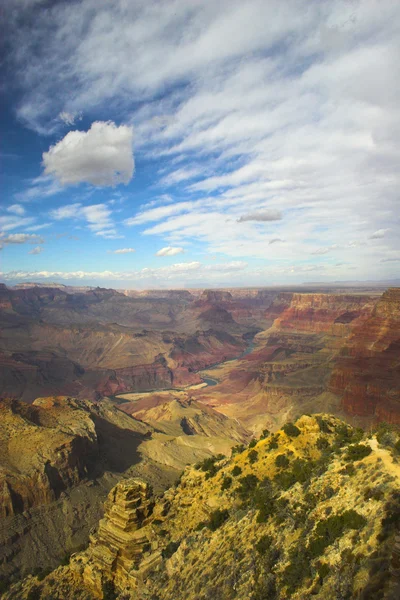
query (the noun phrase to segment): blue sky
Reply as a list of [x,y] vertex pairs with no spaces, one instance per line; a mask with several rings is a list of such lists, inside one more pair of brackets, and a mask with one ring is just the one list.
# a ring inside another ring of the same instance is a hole
[[390,0],[345,1],[275,0],[222,1],[148,0],[89,0],[75,1],[17,0],[4,4],[4,60],[1,66],[5,109],[1,118],[2,203],[0,213],[1,279],[10,285],[20,281],[51,281],[127,288],[288,284],[315,281],[397,279],[399,271],[400,5]]

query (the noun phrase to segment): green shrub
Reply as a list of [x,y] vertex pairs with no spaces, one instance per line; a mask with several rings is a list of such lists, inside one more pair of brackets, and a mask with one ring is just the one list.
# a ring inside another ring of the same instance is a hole
[[384,492],[381,489],[377,488],[372,488],[368,487],[365,491],[364,495],[364,499],[366,500],[373,499],[378,501],[382,500],[384,496]]
[[62,566],[67,566],[69,564],[71,556],[71,554],[67,554],[61,559],[60,564]]
[[365,457],[372,453],[372,449],[369,445],[361,444],[356,444],[348,447],[345,459],[349,461],[356,461],[361,460]]
[[3,578],[0,578],[0,594],[2,594],[6,592],[8,590],[10,583],[9,581]]
[[212,477],[219,471],[221,467],[214,464],[226,457],[220,454],[219,455],[206,458],[200,463],[196,464],[196,468],[206,473],[206,480]]
[[249,444],[248,446],[250,449],[255,447],[257,443],[257,440],[256,439],[252,439]]
[[231,455],[232,455],[236,454],[241,453],[245,450],[245,446],[242,444],[238,444],[240,445],[233,446],[231,449]]
[[269,535],[263,535],[256,544],[255,548],[258,553],[263,555],[267,553],[272,545],[273,540],[271,536]]
[[330,574],[331,570],[330,566],[326,563],[320,563],[318,567],[318,574],[321,580],[325,579],[326,577]]
[[174,542],[172,541],[168,543],[168,544],[162,551],[162,557],[166,559],[170,558],[177,550],[179,548],[180,542]]
[[319,450],[323,450],[329,447],[330,447],[330,445],[327,439],[323,437],[319,437],[316,443],[316,445]]
[[103,600],[116,600],[118,596],[118,595],[115,590],[115,587],[113,582],[109,580],[109,581],[104,582],[102,588],[103,596]]
[[255,449],[251,450],[250,451],[248,454],[248,459],[250,464],[254,464],[257,461],[258,457],[258,453]]
[[285,434],[289,437],[297,437],[299,436],[301,432],[299,428],[291,422],[287,422],[282,428]]
[[311,567],[309,557],[304,547],[300,545],[294,548],[289,551],[289,564],[285,569],[282,576],[282,584],[287,587],[287,594],[292,595],[301,584],[305,578],[311,577]]
[[347,465],[338,472],[342,474],[344,475],[353,476],[356,474],[356,470],[353,464],[349,464]]
[[321,416],[317,416],[315,417],[318,424],[321,432],[326,433],[332,433],[332,430],[330,426],[326,420],[322,417]]
[[240,485],[238,489],[239,496],[243,499],[247,498],[253,492],[257,486],[259,482],[258,478],[253,474],[249,474],[239,479]]
[[235,465],[232,470],[231,473],[235,477],[241,474],[242,474],[242,470],[240,466],[236,465]]
[[222,509],[224,510],[217,509],[210,515],[210,519],[208,523],[208,528],[212,531],[214,531],[220,527],[229,517],[229,511],[226,509]]
[[254,491],[252,500],[255,508],[258,509],[257,522],[259,523],[266,522],[269,518],[274,512],[274,502],[273,490],[271,482],[267,477],[261,482],[260,482]]
[[340,538],[347,529],[351,529],[358,530],[365,526],[367,522],[365,518],[354,510],[350,509],[340,514],[333,515],[318,523],[313,536],[309,543],[308,550],[312,558],[315,558],[321,555],[327,547],[333,543],[336,539]]
[[276,474],[274,478],[274,481],[278,487],[282,488],[283,490],[287,490],[294,485],[297,481],[296,477],[294,476],[293,472],[289,471],[283,471],[281,472]]
[[222,482],[221,489],[222,491],[226,490],[230,488],[232,484],[232,478],[229,476],[225,476]]
[[27,599],[28,600],[40,600],[41,596],[41,591],[40,587],[36,586],[33,586],[30,590],[26,597]]
[[286,455],[284,454],[279,454],[275,459],[275,465],[280,468],[286,468],[289,466],[290,462]]
[[199,531],[205,528],[207,524],[206,523],[202,521],[203,522],[199,522],[195,528],[195,531]]
[[270,433],[271,432],[267,429],[264,429],[261,434],[260,439],[264,439],[268,437],[269,437]]

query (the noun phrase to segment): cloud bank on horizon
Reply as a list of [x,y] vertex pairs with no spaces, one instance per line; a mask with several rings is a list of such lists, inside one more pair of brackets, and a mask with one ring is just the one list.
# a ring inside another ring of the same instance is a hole
[[[390,0],[281,0],[161,1],[87,0],[55,3],[50,7],[40,0],[20,0],[3,8],[7,56],[1,68],[10,83],[2,158],[8,199],[0,213],[0,243],[4,281],[55,278],[89,282],[122,281],[133,285],[262,285],[308,281],[396,279],[400,260],[399,162],[400,156],[400,5]],[[173,262],[182,253],[186,262]]]

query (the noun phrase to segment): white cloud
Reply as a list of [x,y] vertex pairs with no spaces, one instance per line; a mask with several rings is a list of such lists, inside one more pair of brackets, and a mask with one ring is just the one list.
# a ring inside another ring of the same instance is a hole
[[370,237],[370,239],[383,239],[388,231],[390,231],[390,229],[388,228],[386,229],[380,229],[374,232]]
[[117,239],[123,237],[117,233],[112,218],[112,211],[106,203],[84,206],[79,203],[75,203],[60,207],[51,211],[50,215],[54,220],[73,219],[84,219],[87,223],[88,229],[96,235],[108,239]]
[[108,251],[115,254],[125,254],[132,253],[136,252],[136,250],[132,248],[122,248],[124,249],[119,249],[112,251]]
[[70,113],[66,111],[63,111],[59,113],[59,117],[61,121],[62,121],[67,125],[71,126],[74,125],[76,120],[81,120],[81,114],[76,114]]
[[35,255],[40,254],[43,250],[44,249],[40,246],[36,246],[36,247],[32,249],[29,253],[30,254]]
[[198,168],[181,168],[175,171],[174,171],[163,177],[160,181],[160,185],[171,186],[175,185],[178,183],[192,179],[198,177],[199,175],[203,175],[202,170]]
[[16,244],[33,243],[37,243],[41,244],[45,242],[41,237],[33,234],[19,233],[13,233],[15,234],[10,234],[6,236],[0,234],[0,241],[4,244]]
[[184,252],[184,249],[181,247],[172,247],[168,246],[163,248],[156,252],[156,256],[162,256],[160,257],[167,256],[174,256],[180,254]]
[[7,211],[14,214],[21,216],[25,214],[25,210],[24,207],[19,204],[14,204],[8,207],[7,206]]
[[0,216],[0,231],[7,231],[23,227],[30,225],[34,223],[35,219],[31,217],[21,217],[17,215],[8,216]]
[[266,210],[262,212],[252,213],[248,213],[239,217],[238,222],[254,221],[263,222],[277,221],[282,219],[282,215],[280,211],[276,210]]
[[132,128],[124,125],[118,126],[111,122],[94,122],[88,132],[78,131],[71,131],[60,141],[43,154],[43,162],[45,169],[45,174],[53,176],[63,185],[77,184],[84,182],[99,186],[114,186],[121,183],[128,184],[133,175],[134,167],[132,144],[133,133]]

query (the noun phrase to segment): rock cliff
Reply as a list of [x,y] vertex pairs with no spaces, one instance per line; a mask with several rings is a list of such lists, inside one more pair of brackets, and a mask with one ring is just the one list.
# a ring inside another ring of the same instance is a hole
[[330,384],[330,389],[341,397],[344,410],[350,415],[360,416],[400,424],[400,288],[393,288],[386,291],[378,302],[369,318],[355,327],[336,360]]
[[23,599],[35,588],[43,597],[88,599],[97,598],[157,598],[161,600],[186,600],[198,598],[299,600],[311,597],[322,600],[327,598],[392,599],[394,589],[398,590],[397,571],[397,537],[400,526],[399,495],[400,469],[387,449],[379,447],[375,438],[370,438],[330,415],[304,416],[273,435],[266,433],[247,447],[236,447],[230,460],[218,457],[187,468],[178,486],[168,490],[159,498],[152,497],[149,487],[139,480],[128,480],[117,485],[108,496],[104,517],[86,550],[73,556],[69,567],[61,567],[40,582],[32,578],[14,586],[5,595],[6,600]]

